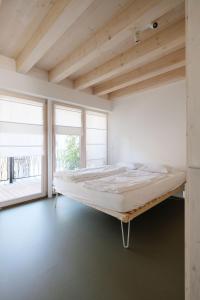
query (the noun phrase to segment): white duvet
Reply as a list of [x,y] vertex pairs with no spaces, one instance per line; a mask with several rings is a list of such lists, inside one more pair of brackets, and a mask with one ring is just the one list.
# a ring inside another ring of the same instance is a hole
[[168,175],[166,174],[158,173],[154,173],[146,171],[138,170],[126,170],[126,171],[110,176],[83,182],[83,185],[85,188],[97,191],[115,193],[121,193],[140,188],[162,179]]
[[108,165],[101,167],[97,168],[93,168],[89,169],[87,168],[78,170],[66,171],[60,171],[55,173],[54,176],[56,178],[60,178],[67,181],[72,182],[78,183],[79,182],[88,181],[98,179],[104,177],[110,176],[117,175],[123,172],[126,172],[127,168],[125,167],[121,167],[109,165]]

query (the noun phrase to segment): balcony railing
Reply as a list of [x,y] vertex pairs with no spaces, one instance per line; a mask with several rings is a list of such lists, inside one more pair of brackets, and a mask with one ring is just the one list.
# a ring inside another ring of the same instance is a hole
[[0,182],[6,182],[13,183],[15,180],[25,178],[40,176],[41,174],[41,157],[39,156],[22,156],[20,157],[0,157]]

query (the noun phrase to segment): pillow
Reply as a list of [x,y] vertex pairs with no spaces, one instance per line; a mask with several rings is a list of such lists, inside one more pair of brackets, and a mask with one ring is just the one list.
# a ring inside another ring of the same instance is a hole
[[169,173],[170,168],[168,166],[160,164],[154,163],[146,163],[148,164],[144,164],[138,169],[154,173],[160,173],[165,174]]
[[119,167],[125,167],[129,169],[135,170],[140,168],[141,166],[142,168],[142,164],[141,163],[127,162],[118,162],[116,165]]

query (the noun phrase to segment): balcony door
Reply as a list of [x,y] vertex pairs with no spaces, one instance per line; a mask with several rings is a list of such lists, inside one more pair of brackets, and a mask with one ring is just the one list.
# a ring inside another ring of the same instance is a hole
[[45,106],[44,102],[22,99],[11,97],[1,96],[0,99],[0,206],[2,206],[41,197],[41,196],[45,195],[45,164],[45,143],[44,124]]
[[58,171],[67,170],[74,170],[79,168],[83,166],[83,162],[82,147],[81,148],[82,142],[82,110],[74,107],[56,104],[54,106],[54,133],[55,131],[54,140],[54,145],[55,143],[54,152],[55,162],[54,166],[54,170]]

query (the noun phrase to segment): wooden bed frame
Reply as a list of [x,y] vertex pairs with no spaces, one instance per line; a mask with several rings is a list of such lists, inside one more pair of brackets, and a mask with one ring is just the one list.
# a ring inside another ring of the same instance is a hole
[[[133,219],[150,209],[172,196],[179,192],[183,192],[185,188],[185,182],[175,189],[168,192],[148,202],[144,205],[133,210],[128,212],[122,213],[104,208],[94,205],[78,200],[78,202],[82,203],[99,211],[103,212],[116,218],[121,221],[121,227],[122,235],[123,247],[125,248],[129,248],[130,234],[130,223]],[[128,223],[127,237],[125,240],[124,228],[124,224],[125,224]],[[56,209],[57,203],[57,197],[59,193],[63,194],[56,190],[56,194],[55,207]]]

